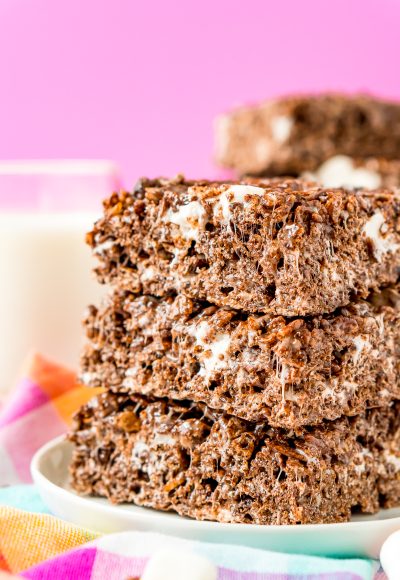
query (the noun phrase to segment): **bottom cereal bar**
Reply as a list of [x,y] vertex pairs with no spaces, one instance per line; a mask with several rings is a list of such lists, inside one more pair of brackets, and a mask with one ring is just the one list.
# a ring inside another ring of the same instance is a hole
[[108,497],[113,503],[128,502],[161,510],[170,510],[196,519],[243,523],[272,524],[328,523],[348,520],[353,511],[370,513],[400,503],[400,402],[386,409],[372,409],[357,417],[343,418],[314,427],[289,430],[274,428],[263,422],[250,422],[210,409],[199,403],[149,399],[139,396],[107,393],[99,396],[83,407],[76,416],[73,430],[69,436],[74,445],[71,473],[73,488],[80,493]]

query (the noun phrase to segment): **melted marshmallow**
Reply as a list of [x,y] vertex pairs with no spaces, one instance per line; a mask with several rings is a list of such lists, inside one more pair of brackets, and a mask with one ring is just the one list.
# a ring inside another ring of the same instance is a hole
[[[330,398],[334,401],[342,405],[346,404],[350,394],[354,393],[357,389],[357,384],[353,382],[348,381],[344,381],[343,384],[344,390],[336,391],[333,387],[332,389],[327,382],[325,387],[321,393],[324,399]],[[336,386],[338,381],[331,379],[331,382]]]
[[353,339],[353,343],[355,347],[355,349],[352,356],[353,363],[355,366],[358,362],[361,356],[362,351],[368,346],[370,346],[370,345],[369,341],[364,339],[360,334],[359,336],[357,336]]
[[337,155],[327,160],[313,173],[304,173],[303,177],[314,179],[319,182],[325,187],[346,187],[351,188],[360,187],[370,189],[378,188],[381,184],[381,177],[377,172],[361,167],[356,167],[350,157],[342,155]]
[[291,117],[283,116],[279,116],[271,119],[271,127],[272,135],[276,143],[282,144],[287,141],[290,136],[292,130],[293,124],[293,120]]
[[320,384],[321,388],[324,387],[321,391],[321,394],[325,400],[327,398],[332,398],[333,400],[337,400],[338,396],[337,391],[336,391],[338,383],[338,379],[333,377],[328,381],[323,382],[325,383]]
[[230,207],[232,203],[240,203],[245,206],[248,202],[245,197],[254,195],[261,196],[266,193],[264,188],[248,185],[232,185],[225,191],[220,194],[219,197],[214,206],[214,214],[220,211],[225,222],[229,223],[232,216]]
[[106,240],[106,241],[94,247],[94,253],[98,255],[102,255],[103,254],[110,249],[115,245],[115,241],[113,240]]
[[385,219],[381,211],[377,210],[365,224],[362,231],[365,233],[366,237],[372,241],[374,248],[374,253],[377,260],[381,261],[382,255],[388,252],[394,252],[400,248],[399,244],[393,242],[393,236],[389,235],[385,237],[382,236],[382,227],[385,223]]
[[286,225],[284,228],[286,231],[289,237],[291,237],[295,235],[298,232],[299,228],[300,227],[295,224],[291,224],[293,225]]
[[148,457],[150,458],[151,453],[148,445],[142,440],[137,440],[132,448],[131,457],[131,462],[133,466],[137,469],[142,470],[146,472],[150,475],[151,469],[149,469],[149,466],[145,467],[143,459]]
[[316,457],[312,457],[310,456],[305,452],[301,449],[297,448],[295,448],[295,451],[299,454],[309,463],[319,463],[319,461]]
[[384,457],[387,463],[388,463],[394,466],[396,471],[400,471],[400,457],[386,450],[384,453]]
[[289,366],[284,363],[280,362],[277,366],[276,372],[276,376],[281,385],[282,400],[284,401],[285,399],[285,391],[286,379],[288,378],[290,370]]
[[157,271],[152,267],[151,266],[149,267],[144,269],[141,274],[141,280],[143,281],[147,281],[155,279],[157,275]]
[[355,472],[360,476],[362,474],[366,471],[366,458],[373,458],[373,456],[371,452],[367,449],[363,447],[362,450],[355,456],[360,460],[359,464],[355,465],[354,468]]
[[286,400],[285,394],[286,382],[290,374],[290,366],[284,363],[281,359],[275,352],[273,355],[273,359],[276,363],[275,378],[279,381],[281,385],[282,401]]
[[335,390],[332,387],[331,388],[327,382],[326,385],[322,391],[321,394],[323,398],[323,399],[330,398],[335,399],[337,398],[337,394]]
[[171,446],[176,445],[176,440],[172,437],[166,435],[162,435],[158,434],[160,435],[156,435],[153,441],[155,445],[162,445]]
[[147,454],[149,451],[149,447],[144,441],[140,440],[137,440],[132,449],[131,458],[132,463],[138,467],[138,468],[142,468],[141,462],[141,458],[143,454]]
[[85,385],[90,385],[91,382],[96,379],[97,376],[96,373],[90,372],[84,372],[80,377],[81,382]]
[[205,222],[205,218],[206,212],[202,205],[197,201],[192,201],[187,204],[179,206],[176,212],[171,209],[168,210],[163,218],[163,222],[172,223],[179,227],[183,237],[189,240],[198,240],[199,229],[202,228]]
[[233,518],[231,511],[225,508],[223,509],[221,509],[218,513],[218,521],[221,522],[232,522],[232,516]]
[[227,333],[223,333],[217,334],[214,341],[210,342],[205,342],[205,339],[210,332],[210,325],[205,321],[201,321],[198,325],[190,329],[189,334],[195,338],[196,344],[202,346],[204,350],[210,352],[210,356],[203,358],[203,367],[198,374],[208,377],[212,372],[222,368],[227,364],[223,357],[224,357],[230,345],[230,335]]

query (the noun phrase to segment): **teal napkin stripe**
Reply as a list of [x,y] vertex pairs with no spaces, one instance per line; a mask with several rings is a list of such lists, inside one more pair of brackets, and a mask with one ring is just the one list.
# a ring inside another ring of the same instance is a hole
[[41,499],[34,485],[28,484],[24,485],[17,485],[8,487],[0,488],[0,504],[6,505],[23,510],[35,513],[50,513],[49,511]]

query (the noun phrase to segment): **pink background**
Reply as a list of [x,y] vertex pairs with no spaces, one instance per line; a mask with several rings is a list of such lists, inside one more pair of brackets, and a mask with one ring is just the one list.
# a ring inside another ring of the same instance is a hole
[[387,97],[400,97],[399,64],[399,42],[400,2],[396,0],[258,0],[150,1],[146,0],[0,0],[0,158],[23,158],[98,157],[115,159],[120,162],[127,187],[140,175],[173,174],[181,170],[191,177],[216,175],[212,160],[212,121],[216,114],[235,105],[291,91],[334,90],[368,90]]

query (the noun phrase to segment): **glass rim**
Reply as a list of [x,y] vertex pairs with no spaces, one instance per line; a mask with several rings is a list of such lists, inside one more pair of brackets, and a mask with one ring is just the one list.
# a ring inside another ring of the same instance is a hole
[[84,158],[82,159],[74,158],[66,159],[20,159],[0,160],[0,177],[4,176],[49,175],[62,175],[64,172],[72,175],[94,175],[101,174],[118,173],[119,169],[117,164],[113,160]]
[[100,201],[106,198],[114,191],[121,189],[120,173],[117,164],[111,160],[91,159],[52,159],[48,160],[0,160],[0,213],[19,212],[51,212],[70,211],[77,212],[100,208]]

